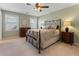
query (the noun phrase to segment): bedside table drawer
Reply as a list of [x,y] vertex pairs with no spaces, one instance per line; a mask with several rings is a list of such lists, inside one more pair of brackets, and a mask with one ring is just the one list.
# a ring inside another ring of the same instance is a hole
[[63,42],[65,42],[69,43],[70,42],[70,38],[63,38]]
[[63,33],[61,34],[65,37],[69,37],[73,34],[69,33]]
[[68,37],[63,37],[62,39],[70,40],[72,38]]

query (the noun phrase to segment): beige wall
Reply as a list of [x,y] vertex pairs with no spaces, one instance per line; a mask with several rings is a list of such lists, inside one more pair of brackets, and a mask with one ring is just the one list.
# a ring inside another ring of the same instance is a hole
[[[59,11],[53,12],[46,15],[42,16],[39,17],[39,21],[49,20],[62,19],[62,27],[63,25],[63,21],[66,20],[71,20],[72,27],[68,28],[70,29],[70,31],[74,32],[75,36],[74,34],[74,38],[75,42],[78,42],[79,44],[79,3],[78,5],[74,5],[76,6],[66,8]],[[62,31],[64,31],[64,28],[62,28]]]
[[2,40],[2,14],[0,9],[0,40]]
[[[40,22],[45,20],[49,20],[62,19],[62,27],[63,25],[63,21],[66,20],[71,20],[72,22],[72,27],[68,28],[70,29],[70,31],[74,32],[75,36],[75,42],[78,42],[79,44],[79,5],[75,5],[75,6],[63,9],[59,11],[53,12],[43,16],[41,16],[37,19],[39,19],[39,23],[37,24],[41,25]],[[3,37],[14,36],[19,34],[19,30],[14,32],[5,32],[4,28],[5,30],[4,23],[4,14],[7,13],[11,13],[17,15],[19,15],[20,20],[19,18],[19,24],[21,28],[25,22],[27,25],[28,26],[30,26],[30,16],[28,15],[26,15],[18,13],[7,11],[2,11],[3,18],[2,16],[3,20],[2,18],[3,22],[3,29],[2,27],[3,31]],[[65,28],[62,28],[62,32],[64,29]]]
[[7,11],[2,10],[2,14],[3,26],[2,25],[3,33],[3,39],[5,37],[18,36],[19,34],[19,30],[15,31],[5,31],[5,22],[4,24],[5,21],[4,16],[5,18],[5,13],[10,14],[18,15],[19,17],[19,25],[18,23],[19,27],[23,27],[25,22],[25,26],[29,27],[30,22],[29,24],[30,18],[30,16],[28,15],[18,13]]

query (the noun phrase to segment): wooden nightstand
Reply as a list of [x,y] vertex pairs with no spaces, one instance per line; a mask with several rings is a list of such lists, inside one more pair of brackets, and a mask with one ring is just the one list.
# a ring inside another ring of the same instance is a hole
[[26,32],[30,29],[32,28],[28,27],[20,27],[19,32],[20,37],[26,37]]
[[72,45],[74,41],[74,32],[61,32],[61,41]]

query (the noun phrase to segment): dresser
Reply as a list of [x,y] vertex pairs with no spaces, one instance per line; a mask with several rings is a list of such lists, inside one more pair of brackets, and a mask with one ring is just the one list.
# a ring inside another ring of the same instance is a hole
[[19,32],[20,37],[26,37],[26,32],[31,28],[29,27],[20,27]]
[[61,41],[72,45],[74,42],[74,32],[61,32]]

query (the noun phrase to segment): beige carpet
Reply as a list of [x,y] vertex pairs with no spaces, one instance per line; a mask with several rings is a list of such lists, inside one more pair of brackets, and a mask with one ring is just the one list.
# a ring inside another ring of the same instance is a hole
[[45,56],[78,56],[79,54],[79,46],[77,46],[73,45],[73,46],[63,43],[59,42],[46,49],[43,51],[41,51],[41,54],[38,54],[38,50],[29,43],[25,41],[25,38],[18,38],[10,39],[12,38],[7,39],[7,38],[4,40],[0,41],[0,56],[42,56],[40,55]]

